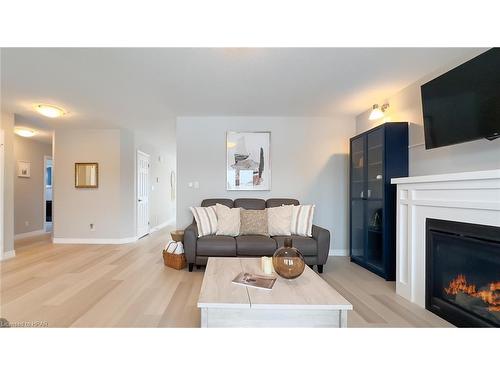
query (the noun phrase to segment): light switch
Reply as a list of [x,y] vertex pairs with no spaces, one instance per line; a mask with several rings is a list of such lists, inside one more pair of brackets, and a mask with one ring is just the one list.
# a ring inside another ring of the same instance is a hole
[[200,182],[196,181],[194,183],[194,188],[197,189],[199,188],[199,183]]
[[193,187],[193,183],[191,182],[189,182],[188,185],[189,188],[192,188]]

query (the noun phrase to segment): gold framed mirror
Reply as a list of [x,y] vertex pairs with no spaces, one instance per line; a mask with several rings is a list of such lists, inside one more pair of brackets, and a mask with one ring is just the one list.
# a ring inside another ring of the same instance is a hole
[[75,188],[98,188],[98,163],[75,163]]

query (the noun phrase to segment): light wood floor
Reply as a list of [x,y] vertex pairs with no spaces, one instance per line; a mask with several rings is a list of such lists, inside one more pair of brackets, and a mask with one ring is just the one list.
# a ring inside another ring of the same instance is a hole
[[[123,245],[52,245],[49,235],[45,235],[17,241],[15,258],[0,262],[1,289],[0,316],[15,324],[39,324],[51,327],[200,327],[200,316],[196,304],[203,277],[203,269],[190,273],[186,270],[178,271],[164,267],[161,252],[162,245],[169,239],[169,229],[166,228],[140,240],[136,243]],[[393,282],[387,282],[342,257],[330,257],[322,277],[354,305],[354,311],[348,314],[348,327],[443,327],[451,325],[433,314],[397,296]]]

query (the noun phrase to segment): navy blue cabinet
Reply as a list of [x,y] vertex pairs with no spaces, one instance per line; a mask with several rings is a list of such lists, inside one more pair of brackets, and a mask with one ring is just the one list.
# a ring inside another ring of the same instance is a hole
[[402,122],[388,122],[350,139],[350,256],[352,261],[388,280],[395,280],[395,264],[396,186],[391,184],[391,178],[408,176],[408,123]]

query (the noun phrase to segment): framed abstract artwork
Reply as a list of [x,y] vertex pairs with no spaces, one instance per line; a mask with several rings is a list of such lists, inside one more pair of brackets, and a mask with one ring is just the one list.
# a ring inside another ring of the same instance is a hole
[[226,135],[226,151],[227,155],[226,164],[226,184],[227,190],[271,190],[271,169],[270,154],[271,132],[238,132],[228,131]]
[[18,171],[17,176],[23,178],[30,178],[30,171],[31,163],[26,161],[18,161],[17,163],[17,167]]

